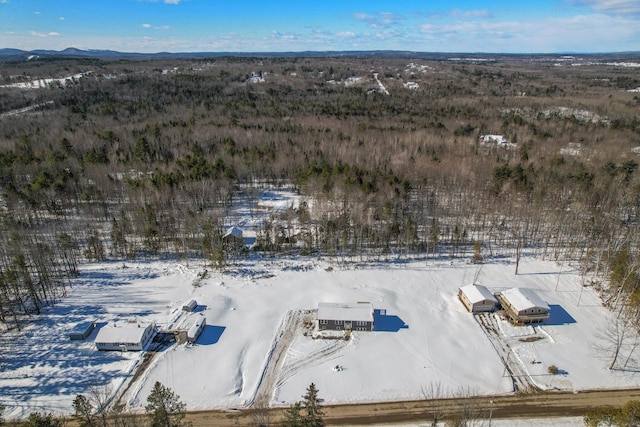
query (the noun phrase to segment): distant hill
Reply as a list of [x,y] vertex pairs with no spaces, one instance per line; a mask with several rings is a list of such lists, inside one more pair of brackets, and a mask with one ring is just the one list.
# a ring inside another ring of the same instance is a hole
[[[149,53],[123,52],[108,50],[84,50],[70,47],[60,51],[50,50],[36,50],[28,51],[10,48],[0,49],[0,62],[16,62],[43,59],[66,58],[89,58],[103,60],[120,60],[189,59],[213,57],[327,57],[365,57],[422,59],[441,60],[453,57],[462,57],[467,60],[482,59],[526,58],[531,57],[550,57],[567,55],[567,53],[547,54],[515,54],[424,52],[379,50],[367,51],[313,51],[291,52],[187,52],[171,53],[167,52]],[[605,59],[617,59],[640,58],[640,52],[622,52],[618,53],[586,54],[573,53],[577,56]]]

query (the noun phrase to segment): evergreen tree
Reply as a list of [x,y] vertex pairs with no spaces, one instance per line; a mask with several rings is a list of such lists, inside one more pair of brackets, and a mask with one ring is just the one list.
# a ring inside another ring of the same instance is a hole
[[324,414],[323,413],[320,404],[323,400],[318,397],[318,390],[313,382],[311,383],[307,389],[302,401],[297,402],[293,405],[285,412],[283,426],[286,427],[322,427],[325,425],[322,418]]
[[178,396],[169,388],[164,386],[157,380],[152,390],[147,399],[147,405],[144,407],[151,420],[151,427],[177,427],[190,425],[190,423],[183,423],[186,413],[186,404],[180,401]]
[[63,427],[64,423],[61,419],[55,419],[51,413],[44,415],[38,412],[30,414],[27,420],[21,424],[21,427]]
[[94,407],[86,396],[78,394],[73,402],[74,413],[73,417],[78,423],[79,427],[94,427],[94,419],[93,415]]
[[302,407],[300,402],[297,402],[290,407],[290,408],[285,411],[284,416],[283,427],[299,427],[303,425],[302,420],[301,411]]
[[307,389],[303,399],[302,404],[304,409],[303,422],[303,427],[320,427],[324,426],[324,422],[322,418],[324,414],[320,405],[322,401],[318,396],[318,390],[313,382],[311,383]]

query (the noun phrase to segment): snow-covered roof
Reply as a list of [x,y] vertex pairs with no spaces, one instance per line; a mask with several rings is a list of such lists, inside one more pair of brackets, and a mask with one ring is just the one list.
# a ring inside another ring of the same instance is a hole
[[191,299],[187,301],[182,305],[182,309],[184,310],[193,311],[197,308],[198,305],[196,300],[195,299]]
[[503,292],[503,297],[507,299],[510,303],[517,311],[521,311],[533,308],[541,308],[549,311],[549,305],[530,289],[522,288],[512,288]]
[[318,305],[318,319],[348,320],[355,321],[373,321],[373,307],[371,303],[361,303],[353,304],[320,302]]
[[243,238],[243,234],[242,230],[234,226],[231,226],[227,231],[224,236],[226,237],[228,236],[232,236],[238,238]]
[[477,284],[472,284],[459,288],[466,296],[472,304],[484,301],[486,300],[494,302],[496,305],[498,302],[494,296],[485,286]]
[[504,136],[502,135],[482,135],[481,138],[485,143],[488,142],[500,142],[504,141]]
[[142,324],[135,322],[134,323],[128,322],[121,322],[115,323],[116,322],[103,326],[99,331],[95,340],[96,343],[137,343],[141,341],[144,333],[147,328],[151,327],[151,324]]
[[205,317],[201,316],[199,316],[190,328],[188,332],[188,337],[192,337],[194,338],[198,335],[200,330],[206,325],[206,321]]

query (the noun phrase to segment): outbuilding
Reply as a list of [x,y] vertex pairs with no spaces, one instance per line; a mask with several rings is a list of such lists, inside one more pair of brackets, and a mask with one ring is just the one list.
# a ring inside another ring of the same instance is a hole
[[79,324],[74,327],[72,331],[68,335],[71,340],[84,340],[92,333],[95,328],[96,324],[93,320],[89,322],[84,322]]
[[367,302],[359,302],[355,304],[334,303],[324,302],[318,304],[318,328],[321,330],[342,330],[365,331],[372,331],[374,327],[374,310],[372,304]]
[[550,317],[550,309],[548,304],[538,296],[535,292],[530,289],[522,288],[514,288],[506,290],[502,293],[497,295],[505,314],[513,323],[520,324],[540,323]]
[[96,348],[102,351],[142,351],[153,337],[155,330],[155,324],[141,324],[136,321],[132,322],[127,321],[123,322],[114,322],[104,326],[99,330],[95,340]]
[[185,302],[182,307],[182,310],[187,312],[191,312],[195,311],[198,305],[196,300],[192,299]]
[[206,320],[204,316],[198,316],[196,320],[190,328],[187,333],[187,343],[195,343],[202,332],[206,324]]
[[498,302],[494,295],[485,286],[478,284],[472,284],[459,288],[458,295],[459,299],[470,313],[487,312],[493,312]]

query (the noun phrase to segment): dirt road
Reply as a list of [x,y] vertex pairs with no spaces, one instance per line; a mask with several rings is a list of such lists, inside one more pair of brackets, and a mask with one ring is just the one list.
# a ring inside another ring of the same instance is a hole
[[[433,420],[433,412],[438,411],[445,419],[473,406],[478,417],[498,419],[521,418],[543,418],[573,416],[583,416],[586,411],[595,407],[611,406],[619,407],[630,400],[640,400],[640,389],[624,389],[620,390],[595,390],[576,393],[568,392],[543,392],[532,394],[518,394],[514,395],[413,401],[387,402],[324,406],[326,425],[346,426],[415,423],[426,423]],[[233,411],[212,411],[192,412],[187,415],[194,427],[215,426],[251,426],[256,418],[256,409]],[[261,419],[268,418],[272,424],[279,421],[284,408],[268,409],[267,417],[263,412]]]
[[278,376],[286,355],[286,353],[296,334],[301,331],[301,327],[303,320],[303,314],[299,311],[293,311],[287,319],[283,332],[282,336],[276,338],[273,350],[268,360],[264,370],[254,399],[251,406],[262,408],[267,406],[273,394],[277,382]]

